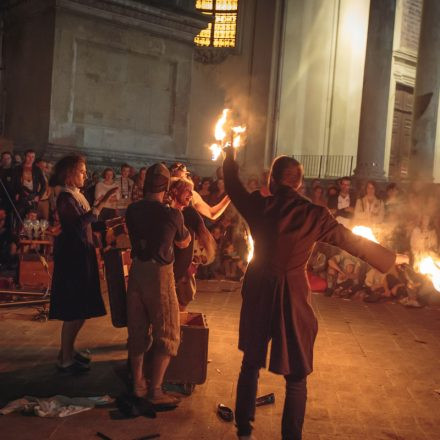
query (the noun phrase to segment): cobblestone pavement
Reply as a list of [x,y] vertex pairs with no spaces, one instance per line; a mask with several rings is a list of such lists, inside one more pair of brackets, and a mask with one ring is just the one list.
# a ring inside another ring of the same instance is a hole
[[[315,370],[308,380],[309,397],[303,439],[307,440],[354,439],[413,440],[440,439],[440,311],[435,309],[409,309],[393,304],[371,304],[313,295],[313,302],[319,321],[320,328],[315,350]],[[224,422],[216,416],[216,405],[220,402],[233,407],[236,381],[242,355],[236,348],[240,295],[236,285],[223,282],[200,282],[198,295],[190,310],[206,313],[210,330],[208,376],[206,383],[196,387],[192,395],[184,398],[177,411],[159,413],[156,419],[138,418],[126,420],[114,420],[108,408],[96,409],[61,419],[46,419],[15,414],[0,417],[0,439],[5,440],[40,440],[94,439],[98,430],[114,440],[132,440],[153,433],[161,433],[161,439],[194,439],[233,440],[235,436],[233,424]],[[54,363],[58,347],[59,322],[38,323],[31,320],[34,309],[0,309],[0,404],[25,395],[49,396],[59,394],[73,396],[110,394],[117,395],[125,390],[123,377],[126,355],[126,330],[112,328],[109,316],[88,321],[80,334],[79,345],[92,350],[94,363],[91,373],[81,377],[66,377],[55,372]],[[261,375],[259,394],[275,392],[276,404],[257,408],[255,434],[258,440],[280,438],[280,420],[283,398],[283,379],[264,371]]]

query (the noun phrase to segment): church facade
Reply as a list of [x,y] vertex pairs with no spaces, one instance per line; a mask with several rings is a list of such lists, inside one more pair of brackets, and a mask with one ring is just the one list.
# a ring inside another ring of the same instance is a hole
[[309,176],[332,177],[353,173],[361,177],[397,180],[415,177],[440,180],[440,155],[438,129],[440,32],[437,28],[440,7],[435,0],[234,0],[168,0],[160,2],[144,0],[29,0],[25,2],[9,2],[2,8],[2,136],[12,140],[17,149],[35,148],[40,154],[55,158],[70,151],[83,151],[92,165],[100,167],[128,162],[136,166],[161,161],[185,161],[201,175],[210,175],[218,164],[211,161],[208,146],[213,140],[213,125],[224,107],[231,108],[248,129],[246,146],[241,149],[239,158],[246,173],[256,173],[267,167],[277,154],[293,155],[306,163]]

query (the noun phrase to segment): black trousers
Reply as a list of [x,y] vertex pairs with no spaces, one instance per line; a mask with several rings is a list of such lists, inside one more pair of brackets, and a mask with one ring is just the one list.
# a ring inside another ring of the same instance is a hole
[[[306,377],[298,377],[293,375],[285,376],[286,384],[286,390],[283,414],[282,419],[282,440],[301,440],[307,396]],[[237,434],[240,436],[246,436],[250,435],[253,429],[251,423],[255,418],[255,409],[259,371],[259,367],[254,367],[247,362],[244,357],[238,381],[237,390],[235,420],[236,418]]]

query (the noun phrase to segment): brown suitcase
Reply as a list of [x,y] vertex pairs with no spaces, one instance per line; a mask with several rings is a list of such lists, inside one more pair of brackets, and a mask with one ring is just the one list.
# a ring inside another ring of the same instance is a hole
[[38,255],[34,254],[21,254],[19,260],[18,279],[18,283],[21,288],[28,288],[40,290],[43,290],[51,286],[51,278],[53,271],[53,260],[47,256],[45,258],[48,265],[48,270],[41,262]]
[[110,249],[104,253],[104,260],[107,285],[110,307],[112,323],[114,327],[119,328],[127,326],[127,317],[126,298],[128,275],[131,263],[130,250]]

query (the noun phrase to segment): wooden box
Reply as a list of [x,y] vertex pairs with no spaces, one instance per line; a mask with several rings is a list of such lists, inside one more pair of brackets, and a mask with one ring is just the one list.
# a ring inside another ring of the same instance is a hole
[[165,380],[169,382],[197,384],[202,384],[206,381],[208,357],[208,348],[209,330],[205,315],[201,313],[186,312],[182,312],[180,316],[181,322],[181,341],[177,356],[172,358],[169,366],[165,375]]
[[43,290],[51,286],[51,278],[53,271],[53,262],[51,257],[45,257],[49,268],[45,267],[36,254],[21,254],[19,260],[18,279],[18,283],[21,288],[28,288],[40,290]]
[[126,295],[129,269],[131,264],[130,251],[123,251],[119,249],[110,249],[104,253],[104,260],[106,277],[112,322],[113,326],[118,328],[127,326],[127,318]]

